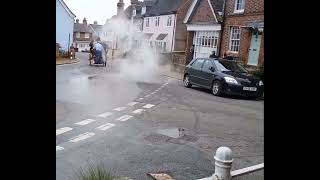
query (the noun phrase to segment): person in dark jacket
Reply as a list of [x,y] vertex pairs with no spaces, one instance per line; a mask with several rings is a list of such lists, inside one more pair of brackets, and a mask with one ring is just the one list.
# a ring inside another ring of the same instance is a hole
[[215,51],[212,51],[212,54],[208,57],[211,58],[218,58],[218,56],[216,56]]

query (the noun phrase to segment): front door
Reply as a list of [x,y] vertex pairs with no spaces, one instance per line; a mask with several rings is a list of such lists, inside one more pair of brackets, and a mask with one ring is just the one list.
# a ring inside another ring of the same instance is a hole
[[259,53],[261,40],[261,35],[257,32],[253,34],[251,40],[250,48],[249,50],[248,65],[252,65],[257,66],[258,64]]

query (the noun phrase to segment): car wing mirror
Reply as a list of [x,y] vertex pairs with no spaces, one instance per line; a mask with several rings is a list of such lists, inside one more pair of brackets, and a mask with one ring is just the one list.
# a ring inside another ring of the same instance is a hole
[[216,70],[211,66],[209,69],[213,72]]

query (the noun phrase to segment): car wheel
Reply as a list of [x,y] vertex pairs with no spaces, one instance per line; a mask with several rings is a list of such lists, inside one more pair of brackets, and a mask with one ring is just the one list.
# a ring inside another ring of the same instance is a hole
[[188,88],[189,88],[193,85],[190,83],[189,76],[187,75],[185,75],[183,82],[184,82],[184,86]]
[[216,96],[220,96],[221,94],[221,83],[218,81],[214,81],[212,87],[212,94]]

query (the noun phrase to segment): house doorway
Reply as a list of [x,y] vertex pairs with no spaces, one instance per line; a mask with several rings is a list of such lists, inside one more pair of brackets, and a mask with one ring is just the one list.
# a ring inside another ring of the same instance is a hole
[[261,33],[258,32],[260,31],[254,31],[252,35],[251,40],[249,51],[248,62],[247,64],[250,65],[257,66],[258,64],[259,55],[261,42],[261,35],[262,37]]
[[194,53],[193,58],[207,58],[213,53],[211,52],[215,51],[217,56],[218,53],[217,50],[219,35],[219,31],[195,31],[195,35],[193,39],[193,44],[195,45],[194,49]]

